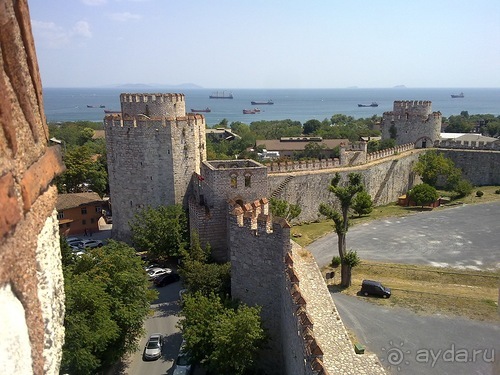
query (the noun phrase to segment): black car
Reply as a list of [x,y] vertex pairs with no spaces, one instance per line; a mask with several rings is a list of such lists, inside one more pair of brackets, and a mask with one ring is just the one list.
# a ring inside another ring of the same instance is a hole
[[162,287],[180,280],[180,278],[179,274],[172,272],[173,273],[168,273],[160,276],[154,279],[154,284],[158,287]]
[[391,289],[386,287],[379,282],[378,281],[368,280],[363,280],[361,289],[360,293],[365,296],[371,295],[375,295],[380,296],[384,298],[389,298],[391,295]]

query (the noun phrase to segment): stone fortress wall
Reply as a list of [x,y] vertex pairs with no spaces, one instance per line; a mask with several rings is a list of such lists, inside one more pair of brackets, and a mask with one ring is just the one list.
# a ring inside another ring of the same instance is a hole
[[148,206],[156,207],[162,205],[182,204],[186,206],[193,172],[199,172],[202,161],[206,159],[205,136],[205,119],[203,115],[185,113],[184,94],[120,94],[122,113],[106,115],[104,121],[108,162],[109,183],[112,194],[111,201],[113,212],[113,235],[115,239],[128,241],[130,238],[129,223],[137,212]]
[[268,204],[266,198],[249,204],[243,204],[229,201],[229,241],[232,279],[231,290],[233,298],[240,299],[250,306],[258,305],[263,307],[262,312],[263,324],[270,337],[266,350],[260,355],[262,372],[266,374],[281,374],[306,375],[348,373],[365,374],[386,374],[376,356],[372,354],[358,355],[355,352],[320,271],[311,254],[290,240],[290,226],[284,219],[278,218],[272,219],[268,212]]

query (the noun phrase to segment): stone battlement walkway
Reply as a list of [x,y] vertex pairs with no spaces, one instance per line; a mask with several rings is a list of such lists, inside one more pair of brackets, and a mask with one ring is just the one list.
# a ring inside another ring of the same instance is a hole
[[314,324],[313,329],[314,335],[323,352],[323,364],[329,374],[370,375],[387,374],[375,354],[367,354],[359,355],[355,353],[353,344],[350,340],[344,325],[338,313],[320,270],[311,253],[297,244],[292,242],[292,257],[295,271],[298,277],[302,294],[307,304],[307,312]]

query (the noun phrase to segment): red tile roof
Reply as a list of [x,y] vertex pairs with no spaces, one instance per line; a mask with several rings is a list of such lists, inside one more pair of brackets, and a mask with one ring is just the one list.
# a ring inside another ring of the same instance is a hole
[[97,193],[93,192],[88,192],[86,193],[79,193],[59,194],[57,199],[56,208],[59,211],[84,205],[88,205],[92,203],[103,202],[103,201]]

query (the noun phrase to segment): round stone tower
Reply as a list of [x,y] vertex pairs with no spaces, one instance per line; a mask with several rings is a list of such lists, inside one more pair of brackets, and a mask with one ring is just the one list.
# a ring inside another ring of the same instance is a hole
[[432,101],[416,101],[394,101],[393,112],[385,112],[381,123],[382,133],[382,138],[387,139],[391,138],[395,139],[397,145],[412,143],[419,148],[432,147],[435,141],[440,139],[442,117],[440,112],[432,112]]
[[149,206],[154,207],[165,205],[182,204],[187,207],[187,199],[191,186],[192,173],[200,173],[200,165],[206,158],[205,135],[205,118],[201,114],[185,114],[185,102],[183,94],[120,94],[122,112],[118,114],[109,114],[104,119],[111,204],[113,215],[112,238],[129,242],[130,238],[130,229],[129,224],[134,218],[136,213]]

